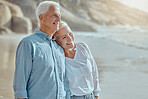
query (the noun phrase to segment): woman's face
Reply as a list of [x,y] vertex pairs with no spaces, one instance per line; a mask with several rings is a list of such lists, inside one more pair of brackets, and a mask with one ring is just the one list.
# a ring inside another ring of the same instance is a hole
[[65,26],[60,29],[55,33],[56,41],[62,48],[63,46],[63,49],[73,49],[74,47],[74,36],[71,30],[68,26]]

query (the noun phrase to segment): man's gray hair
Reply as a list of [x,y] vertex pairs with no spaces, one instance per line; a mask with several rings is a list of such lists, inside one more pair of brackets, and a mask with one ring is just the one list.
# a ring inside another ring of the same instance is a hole
[[40,26],[40,22],[39,15],[42,14],[47,14],[45,13],[49,10],[50,6],[54,6],[52,5],[59,7],[60,10],[60,8],[59,3],[52,1],[45,1],[41,2],[38,6],[36,10],[36,17],[38,22],[39,28]]

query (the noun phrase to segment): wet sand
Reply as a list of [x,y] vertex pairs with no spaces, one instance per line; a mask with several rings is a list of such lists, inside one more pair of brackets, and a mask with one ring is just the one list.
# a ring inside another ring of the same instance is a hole
[[[76,36],[76,41],[81,41],[86,42],[89,46],[98,66],[100,77],[100,85],[102,90],[100,94],[100,99],[147,99],[148,95],[147,93],[148,85],[148,55],[148,50],[139,49],[120,44],[115,42],[104,39],[100,39],[88,37],[88,38],[80,36]],[[16,47],[21,38],[25,36],[26,35],[7,35],[9,36],[4,35],[0,37],[0,88],[0,99],[14,99],[12,86],[13,82],[15,55]]]
[[14,99],[13,86],[13,77],[14,73],[15,61],[15,54],[17,45],[21,38],[25,36],[26,35],[1,35],[0,38],[0,99]]

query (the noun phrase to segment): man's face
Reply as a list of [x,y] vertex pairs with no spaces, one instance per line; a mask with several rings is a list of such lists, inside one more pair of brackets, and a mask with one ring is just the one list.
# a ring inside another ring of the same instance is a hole
[[51,30],[53,32],[57,32],[55,31],[59,30],[59,25],[61,21],[61,19],[60,8],[59,8],[56,6],[51,6],[47,12],[46,14],[42,15],[41,16],[40,20],[42,25],[47,28]]
[[63,27],[55,33],[56,38],[56,42],[62,47],[65,49],[70,49],[74,48],[74,36],[70,28],[65,26],[66,27]]

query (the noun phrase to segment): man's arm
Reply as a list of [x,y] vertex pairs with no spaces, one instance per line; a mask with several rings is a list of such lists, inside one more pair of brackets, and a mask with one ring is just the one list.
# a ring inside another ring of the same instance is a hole
[[30,74],[32,67],[32,58],[31,49],[31,45],[30,43],[25,41],[21,41],[18,46],[16,53],[15,69],[14,79],[13,86],[15,97],[15,99],[21,98],[26,99],[24,98],[28,98],[27,92],[26,88],[27,90],[27,84]]
[[66,98],[64,99],[70,99],[70,92],[69,85],[67,77],[67,74],[65,70],[65,77],[64,84],[64,88],[66,92]]

